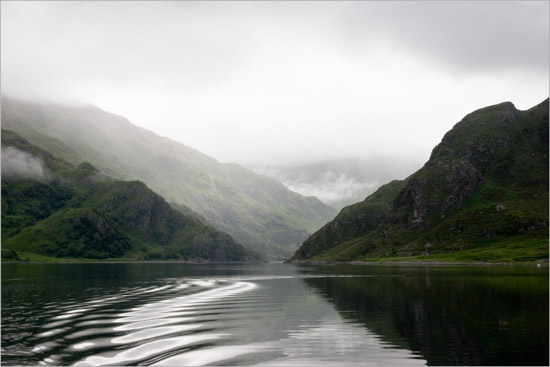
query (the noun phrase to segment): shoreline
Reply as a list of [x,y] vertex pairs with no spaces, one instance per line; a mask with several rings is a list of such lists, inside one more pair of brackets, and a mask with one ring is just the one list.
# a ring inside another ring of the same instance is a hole
[[538,261],[520,262],[487,262],[479,261],[475,262],[429,261],[424,260],[414,261],[335,261],[322,260],[312,261],[295,261],[284,262],[276,261],[270,262],[252,261],[248,262],[232,261],[193,261],[171,260],[86,260],[71,259],[63,261],[48,261],[34,260],[24,261],[2,260],[0,264],[113,264],[168,264],[211,265],[248,265],[271,264],[282,263],[294,265],[326,265],[330,266],[341,265],[368,266],[478,266],[482,267],[487,266],[516,266],[549,267],[549,259],[542,259]]
[[486,262],[480,261],[476,262],[428,261],[424,260],[414,261],[413,260],[409,261],[326,261],[322,260],[318,261],[292,261],[287,263],[297,265],[346,265],[369,266],[383,265],[386,266],[524,266],[545,267],[549,267],[549,260],[547,259],[538,261],[520,262]]
[[9,260],[2,260],[0,264],[114,264],[126,263],[147,264],[159,263],[163,264],[168,263],[189,264],[198,265],[221,264],[265,264],[270,262],[252,261],[249,262],[245,261],[195,261],[169,260],[101,260],[85,259],[81,260],[75,259],[58,261],[40,260],[21,260],[17,261]]

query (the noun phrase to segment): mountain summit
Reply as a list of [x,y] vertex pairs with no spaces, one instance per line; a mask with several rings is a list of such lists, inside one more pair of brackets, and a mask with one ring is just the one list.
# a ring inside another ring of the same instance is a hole
[[548,121],[549,99],[526,111],[518,111],[510,101],[481,109],[468,115],[448,132],[434,149],[428,162],[418,171],[403,181],[391,181],[361,202],[344,208],[335,219],[308,238],[291,260],[367,260],[371,258],[419,257],[429,259],[498,260],[534,260],[548,257]]

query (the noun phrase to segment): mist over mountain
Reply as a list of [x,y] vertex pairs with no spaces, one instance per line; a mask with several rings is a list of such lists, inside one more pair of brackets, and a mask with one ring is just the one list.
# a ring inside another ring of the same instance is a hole
[[46,173],[41,160],[28,153],[13,147],[2,147],[1,152],[1,167],[2,177],[28,177],[43,181],[46,180]]
[[404,179],[421,166],[421,162],[396,157],[376,156],[369,158],[357,158],[343,159],[295,165],[262,166],[250,167],[256,172],[277,179],[292,190],[306,196],[315,196],[325,203],[339,210],[348,205],[363,200],[384,183],[397,179]]
[[123,117],[106,112],[92,105],[68,105],[22,101],[2,96],[2,126],[16,132],[34,144],[75,165],[87,161],[109,176],[122,180],[140,180],[168,201],[183,205],[198,213],[217,229],[229,234],[240,243],[273,259],[281,259],[292,254],[302,241],[336,215],[336,211],[316,198],[303,196],[290,190],[274,179],[254,173],[237,164],[222,164],[210,157],[194,149],[136,126]]
[[[7,169],[3,163],[2,182],[2,257],[17,258],[21,254],[36,256],[106,259],[111,258],[120,258],[145,260],[160,259],[170,259],[212,261],[234,261],[259,260],[258,256],[235,242],[232,238],[171,207],[164,199],[148,188],[143,182],[113,180],[85,161],[76,167],[54,156],[49,152],[33,145],[13,131],[2,129],[2,161],[8,164]],[[19,168],[15,171],[11,168],[15,165]],[[43,174],[48,171],[47,181]]]

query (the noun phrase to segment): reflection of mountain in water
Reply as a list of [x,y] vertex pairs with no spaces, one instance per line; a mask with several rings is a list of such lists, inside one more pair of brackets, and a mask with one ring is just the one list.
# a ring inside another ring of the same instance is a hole
[[429,365],[548,365],[548,272],[529,276],[514,276],[511,269],[505,274],[461,274],[455,271],[440,272],[434,269],[427,269],[425,273],[420,273],[418,268],[415,273],[384,276],[340,278],[308,278],[303,280],[336,306],[342,317],[363,323],[368,329],[377,334],[385,341],[421,354],[427,360]]

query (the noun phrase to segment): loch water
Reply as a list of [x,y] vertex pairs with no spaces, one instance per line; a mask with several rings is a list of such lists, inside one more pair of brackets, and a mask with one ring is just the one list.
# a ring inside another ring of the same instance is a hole
[[152,365],[169,366],[200,365],[333,366],[362,365],[548,365],[549,319],[548,268],[499,266],[475,267],[451,266],[393,266],[249,264],[110,263],[58,264],[2,264],[1,295],[2,338],[1,365]]

